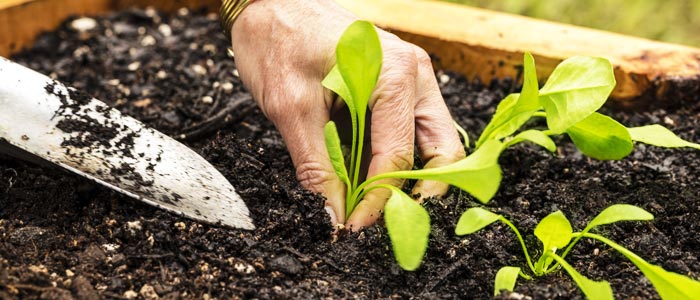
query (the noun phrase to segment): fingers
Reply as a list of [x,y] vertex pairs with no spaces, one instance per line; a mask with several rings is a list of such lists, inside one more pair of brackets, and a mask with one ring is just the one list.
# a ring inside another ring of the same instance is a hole
[[[383,173],[400,170],[410,169],[413,165],[413,158],[415,129],[414,108],[415,110],[417,65],[415,54],[411,51],[405,51],[405,47],[392,48],[384,42],[385,51],[384,55],[385,59],[382,73],[373,94],[374,101],[370,101],[371,114],[371,140],[372,158],[369,165],[367,178]],[[366,195],[349,218],[347,224],[351,229],[356,230],[374,223],[381,215],[385,204],[389,196],[389,191],[380,188],[373,190]],[[387,179],[378,181],[372,184],[389,184],[400,187],[404,181],[396,179]]]
[[343,224],[345,220],[345,197],[346,187],[334,172],[326,149],[324,135],[324,127],[329,119],[329,111],[327,105],[317,105],[323,102],[324,93],[322,88],[310,89],[319,92],[295,91],[299,85],[284,89],[277,89],[281,94],[266,100],[266,113],[275,124],[283,137],[292,159],[296,170],[296,176],[301,185],[310,191],[322,193],[327,199],[325,205],[333,224]]
[[[452,118],[443,99],[433,71],[430,56],[423,50],[415,46],[419,64],[417,82],[417,102],[415,111],[416,133],[416,140],[424,168],[432,168],[444,166],[457,161],[465,157],[465,152]],[[413,189],[412,194],[421,194],[421,200],[433,196],[444,195],[450,186],[442,182],[421,180],[417,182]]]

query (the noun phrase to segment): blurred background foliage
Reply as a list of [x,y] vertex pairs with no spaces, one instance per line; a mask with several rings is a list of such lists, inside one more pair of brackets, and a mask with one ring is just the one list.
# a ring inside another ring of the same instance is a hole
[[543,19],[638,36],[651,39],[700,47],[700,0],[548,0],[442,0],[483,8],[533,17]]

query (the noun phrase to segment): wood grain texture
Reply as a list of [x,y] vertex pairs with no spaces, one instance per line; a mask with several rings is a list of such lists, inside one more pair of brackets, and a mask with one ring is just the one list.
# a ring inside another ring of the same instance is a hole
[[[614,65],[618,83],[613,96],[624,104],[643,95],[651,95],[663,99],[666,92],[675,88],[673,83],[700,80],[700,49],[665,43],[589,29],[478,9],[443,2],[419,0],[335,0],[359,16],[395,33],[406,40],[421,46],[436,57],[436,68],[449,69],[463,74],[470,78],[479,77],[486,82],[493,78],[518,77],[521,69],[523,52],[531,52],[537,61],[538,75],[542,81],[560,61],[574,55],[606,56]],[[204,7],[212,11],[218,10],[220,0],[0,0],[0,55],[7,56],[30,44],[40,32],[54,28],[69,15],[94,15],[133,6],[140,7],[151,6],[162,10],[171,11],[184,6],[192,8]]]
[[7,56],[29,45],[40,32],[55,29],[62,20],[72,15],[99,15],[109,11],[131,7],[145,7],[149,6],[166,11],[172,11],[182,7],[196,8],[205,8],[211,11],[218,10],[220,0],[0,0],[0,56]]
[[601,31],[468,7],[461,5],[433,1],[415,0],[336,0],[340,4],[358,15],[392,31],[404,39],[422,47],[439,58],[438,67],[457,71],[469,77],[478,76],[487,82],[492,78],[508,76],[515,77],[520,73],[523,52],[531,52],[535,57],[538,69],[538,76],[542,79],[563,59],[577,55],[601,56],[607,58],[613,63],[618,84],[612,96],[623,101],[630,100],[649,93],[662,95],[667,89],[667,83],[685,80],[698,80],[700,72],[700,49],[654,41]]

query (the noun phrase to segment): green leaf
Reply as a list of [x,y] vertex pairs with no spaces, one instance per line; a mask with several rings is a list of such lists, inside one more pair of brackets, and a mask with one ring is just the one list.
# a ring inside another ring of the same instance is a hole
[[489,140],[473,153],[465,158],[452,164],[440,167],[427,169],[404,171],[397,171],[376,175],[367,181],[373,181],[388,178],[396,178],[430,180],[440,181],[457,187],[469,193],[483,203],[487,203],[497,192],[501,181],[501,169],[498,163],[498,157],[502,149],[502,143],[496,140]]
[[350,190],[350,183],[343,155],[340,141],[335,123],[333,121],[329,121],[325,126],[324,131],[326,147],[330,158],[331,163],[336,174],[346,185]]
[[593,158],[601,160],[614,160],[621,159],[630,154],[633,149],[633,144],[629,133],[625,127],[616,121],[609,117],[598,113],[593,113],[588,117],[572,126],[566,131],[578,149],[586,155]]
[[549,252],[553,254],[559,249],[565,247],[571,240],[573,235],[571,224],[561,211],[557,211],[550,214],[540,221],[536,227],[534,233],[537,238],[543,243],[543,255],[538,260],[535,266],[535,273],[540,275],[544,274],[546,270],[552,262],[552,257],[545,254]]
[[518,134],[512,139],[505,144],[504,148],[506,148],[525,141],[529,141],[541,146],[551,152],[556,152],[556,146],[552,139],[543,132],[538,130],[527,130]]
[[337,63],[326,76],[323,80],[322,83],[323,86],[331,90],[341,97],[348,107],[350,111],[351,115],[355,113],[355,108],[351,93],[342,76],[338,68]]
[[561,211],[556,211],[543,218],[536,227],[534,233],[537,238],[543,243],[545,250],[551,250],[555,247],[558,249],[567,245],[570,241],[572,237],[572,228],[570,223]]
[[[341,75],[337,63],[327,75],[322,82],[322,85],[336,93],[345,103],[348,108],[350,115],[352,130],[352,137],[350,169],[349,176],[353,176],[356,163],[355,161],[356,157],[355,153],[357,152],[357,130],[358,126],[357,111],[348,87],[347,86]],[[350,193],[353,187],[351,184],[348,184],[348,193]],[[349,210],[348,214],[352,212]]]
[[534,113],[541,108],[538,97],[539,89],[536,73],[534,59],[530,53],[524,53],[524,72],[523,87],[520,94],[512,94],[503,99],[499,104],[493,117],[482,133],[477,143],[477,147],[481,146],[487,139],[501,139],[510,135],[516,131],[531,118]]
[[474,232],[478,231],[494,222],[499,220],[501,216],[482,208],[476,207],[471,208],[461,215],[457,225],[455,229],[455,233],[460,236],[474,233]]
[[507,266],[503,267],[497,272],[494,285],[494,296],[498,296],[502,290],[506,290],[512,292],[515,286],[521,269],[518,267]]
[[576,56],[565,60],[556,67],[543,87],[539,92],[539,100],[547,114],[547,122],[549,129],[556,133],[562,133],[575,124],[581,121],[599,109],[605,102],[615,86],[615,80],[612,66],[608,60],[603,58]]
[[411,271],[418,268],[422,260],[427,248],[430,229],[430,218],[428,213],[423,207],[397,188],[390,188],[392,193],[385,206],[384,218],[393,249],[394,255],[398,263],[403,269]]
[[[346,86],[352,102],[351,115],[353,122],[353,136],[350,166],[351,177],[352,181],[351,190],[358,186],[359,177],[364,140],[366,112],[370,97],[376,85],[382,66],[382,49],[377,32],[372,24],[366,21],[359,20],[352,23],[345,31],[340,38],[336,48],[336,62],[338,71]],[[350,208],[346,212],[349,216],[354,208],[357,200],[348,198],[345,206]]]
[[534,57],[529,53],[524,53],[524,66],[523,87],[514,111],[516,113],[538,110],[540,107],[538,96],[539,96],[539,86],[536,71]]
[[[505,124],[507,124],[509,119],[515,118],[512,114],[513,108],[516,104],[521,94],[514,93],[507,96],[500,101],[492,118],[482,132],[476,143],[477,148],[481,146],[487,139],[494,139],[495,133],[493,132]],[[528,116],[520,116],[522,117],[512,121],[514,124],[527,122]],[[506,133],[510,129],[514,131],[518,129],[517,128],[505,128],[501,130]]]
[[582,232],[585,233],[598,226],[609,224],[621,221],[632,221],[653,220],[653,215],[642,208],[633,205],[623,204],[617,204],[608,207],[598,214],[586,227]]
[[588,233],[584,237],[597,239],[624,255],[633,263],[638,267],[654,286],[662,299],[700,299],[700,282],[683,275],[668,271],[658,266],[649,263],[631,251],[612,241],[599,235]]
[[358,119],[360,122],[364,121],[368,102],[378,79],[382,65],[382,50],[378,35],[374,27],[370,22],[359,20],[351,24],[342,35],[338,43],[336,50],[337,66],[342,78],[347,86],[358,115]]
[[555,254],[550,252],[550,256],[560,264],[571,277],[585,295],[587,299],[596,300],[601,300],[614,299],[610,284],[606,281],[594,281],[582,275],[578,272],[562,258]]
[[694,148],[700,151],[700,144],[690,142],[682,139],[666,128],[660,125],[656,124],[654,125],[650,125],[639,127],[627,128],[631,136],[632,140],[656,146],[669,148],[686,147]]

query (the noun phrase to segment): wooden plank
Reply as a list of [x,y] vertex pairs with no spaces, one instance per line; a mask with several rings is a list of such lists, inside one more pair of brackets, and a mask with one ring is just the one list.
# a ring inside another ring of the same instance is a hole
[[36,1],[30,0],[11,0],[0,2],[0,56],[6,56],[31,44],[35,38],[40,32],[56,28],[67,16],[71,15],[94,14],[108,10],[110,5],[109,0],[97,0],[87,1],[65,0]]
[[163,11],[170,12],[174,11],[180,8],[185,7],[192,9],[206,9],[212,12],[218,12],[221,0],[115,0],[115,8],[119,9],[131,7],[145,7],[150,6]]
[[56,28],[66,17],[73,15],[99,15],[109,11],[131,7],[145,7],[149,6],[166,11],[172,11],[181,7],[198,8],[205,8],[211,11],[218,10],[220,0],[0,0],[0,56],[7,56],[31,44],[39,33]]
[[[538,73],[541,80],[563,59],[575,55],[604,56],[614,63],[618,85],[613,95],[624,105],[632,105],[631,100],[648,94],[665,100],[669,91],[676,91],[679,85],[700,80],[700,49],[658,42],[595,30],[472,8],[465,6],[435,1],[415,0],[335,0],[361,17],[371,21],[424,48],[436,57],[436,68],[453,70],[472,78],[477,76],[487,82],[493,78],[517,77],[522,63],[522,54],[527,51],[533,53],[537,61]],[[152,6],[158,9],[169,11],[185,6],[191,8],[204,7],[212,11],[217,10],[221,0],[0,0],[0,55],[6,56],[30,44],[41,31],[53,29],[64,19],[70,15],[95,15],[132,6]]]
[[392,31],[404,39],[422,47],[439,58],[436,67],[451,69],[472,78],[477,75],[487,82],[495,77],[517,76],[522,64],[522,54],[530,51],[536,58],[539,78],[543,79],[561,60],[574,55],[604,56],[613,63],[618,84],[612,96],[624,102],[643,95],[656,94],[661,97],[668,89],[669,84],[687,80],[698,81],[700,72],[700,49],[654,41],[574,26],[468,7],[444,2],[417,0],[335,0],[358,15]]

